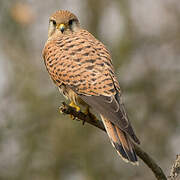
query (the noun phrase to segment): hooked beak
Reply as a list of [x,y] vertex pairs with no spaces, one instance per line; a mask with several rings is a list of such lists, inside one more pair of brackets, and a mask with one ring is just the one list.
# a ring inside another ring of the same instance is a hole
[[63,33],[65,29],[65,24],[59,24],[58,26],[57,24],[57,29],[61,29],[59,30]]

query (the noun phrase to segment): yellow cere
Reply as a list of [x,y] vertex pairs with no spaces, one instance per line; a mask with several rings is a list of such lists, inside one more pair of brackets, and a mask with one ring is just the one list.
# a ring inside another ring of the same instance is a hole
[[57,27],[57,29],[64,30],[66,28],[65,24],[58,24]]

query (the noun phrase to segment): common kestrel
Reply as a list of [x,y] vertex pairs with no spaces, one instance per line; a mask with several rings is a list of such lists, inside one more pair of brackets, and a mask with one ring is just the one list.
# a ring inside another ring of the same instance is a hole
[[81,108],[77,105],[81,104],[85,105],[100,114],[108,135],[112,144],[118,153],[126,162],[130,162],[134,164],[138,164],[137,158],[132,140],[138,144],[140,143],[132,128],[124,107],[122,100],[120,87],[114,72],[110,54],[104,45],[85,29],[81,28],[78,18],[71,12],[65,10],[61,10],[56,12],[50,17],[49,22],[48,39],[43,50],[43,57],[47,70],[55,84],[59,87],[60,91],[71,101],[70,105],[76,108],[77,112]]

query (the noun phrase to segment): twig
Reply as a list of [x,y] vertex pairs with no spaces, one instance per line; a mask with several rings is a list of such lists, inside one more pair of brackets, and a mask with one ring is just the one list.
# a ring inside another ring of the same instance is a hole
[[169,175],[168,180],[179,180],[180,178],[180,154],[176,156],[176,158],[175,162],[172,167],[171,169],[170,176]]
[[135,144],[134,143],[136,155],[137,154],[143,161],[153,172],[156,177],[156,179],[161,180],[167,180],[167,179],[163,171],[151,157],[138,146]]
[[[90,113],[87,115],[82,112],[78,112],[72,107],[63,102],[61,107],[59,108],[61,112],[65,114],[69,114],[78,119],[88,123],[106,132],[106,131],[102,122],[101,121],[96,119],[94,115]],[[143,161],[153,172],[157,180],[167,180],[167,179],[163,171],[162,170],[149,155],[145,152],[138,146],[135,144],[134,143],[136,153]]]

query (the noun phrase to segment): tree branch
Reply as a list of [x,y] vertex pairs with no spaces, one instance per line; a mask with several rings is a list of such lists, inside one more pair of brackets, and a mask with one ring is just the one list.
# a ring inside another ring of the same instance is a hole
[[170,176],[169,175],[168,180],[179,180],[180,178],[180,154],[176,156],[176,158],[175,162],[172,167],[171,169]]
[[[63,102],[61,107],[59,108],[61,112],[65,114],[69,114],[73,116],[73,117],[83,121],[83,125],[85,121],[86,122],[106,132],[106,131],[102,122],[102,121],[96,119],[96,117],[92,114],[90,113],[87,115],[80,111],[81,112],[78,112],[72,107],[68,105],[64,102]],[[153,172],[157,180],[167,180],[167,179],[163,171],[162,170],[152,158],[138,146],[135,143],[134,145],[136,153],[139,157],[139,158],[143,160],[143,161]]]

